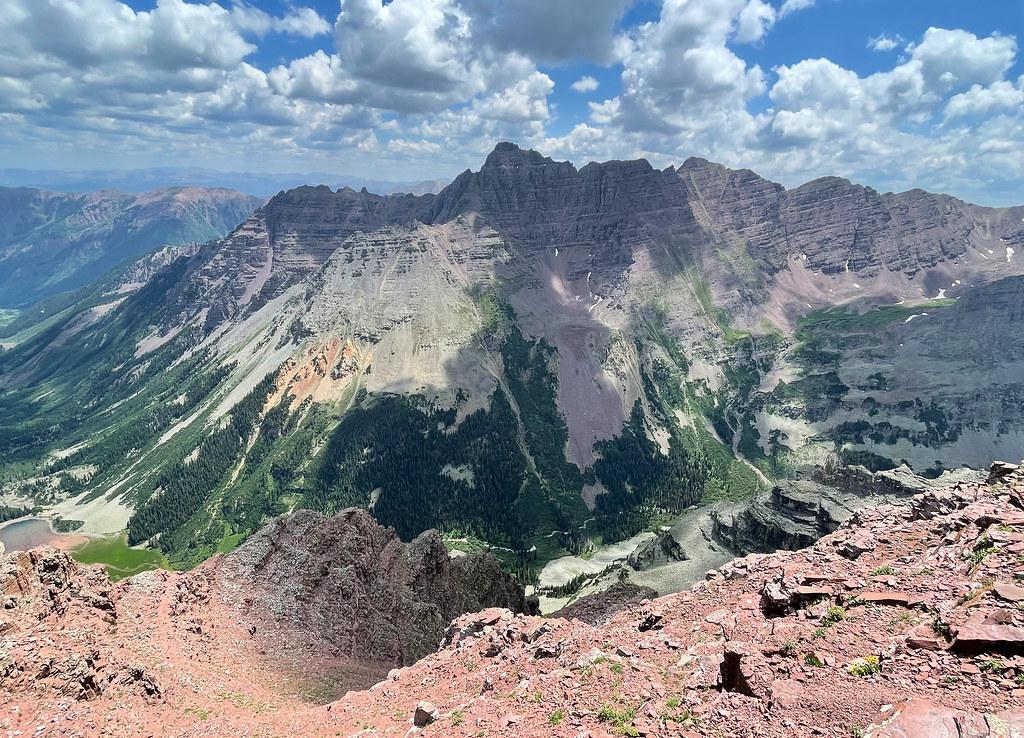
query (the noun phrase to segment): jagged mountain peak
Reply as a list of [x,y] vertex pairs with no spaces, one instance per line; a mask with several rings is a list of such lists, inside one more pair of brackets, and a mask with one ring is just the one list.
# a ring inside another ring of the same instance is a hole
[[505,141],[497,143],[484,162],[483,169],[502,168],[515,168],[553,164],[557,163],[552,159],[532,149],[524,149],[512,142]]

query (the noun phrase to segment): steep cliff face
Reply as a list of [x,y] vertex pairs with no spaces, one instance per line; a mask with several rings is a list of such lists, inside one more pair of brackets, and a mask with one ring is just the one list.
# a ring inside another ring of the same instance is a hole
[[499,144],[478,172],[465,172],[433,200],[429,217],[434,222],[445,222],[465,212],[478,212],[488,224],[531,254],[556,249],[569,253],[567,275],[570,280],[582,279],[589,271],[596,288],[613,289],[633,261],[634,251],[658,240],[674,259],[685,260],[687,243],[696,238],[696,226],[682,188],[671,170],[657,171],[644,160],[591,163],[579,170],[567,162],[556,162],[533,151],[523,151],[513,144]]
[[208,332],[249,308],[249,312],[282,294],[322,268],[331,256],[349,237],[358,232],[372,232],[384,226],[411,223],[431,198],[407,195],[381,196],[345,188],[335,191],[325,186],[306,186],[280,193],[244,221],[221,242],[213,244],[195,257],[177,291],[176,310],[164,318],[167,325],[186,322],[201,314],[203,331]]
[[85,194],[62,194],[24,188],[0,188],[0,307],[23,307],[54,294],[83,287],[121,263],[138,257],[161,246],[202,242],[222,237],[261,204],[261,200],[232,190],[188,187],[161,189],[137,195],[108,191]]
[[1004,260],[1006,246],[1019,250],[1024,236],[1024,208],[981,208],[950,197],[918,190],[886,195],[837,177],[826,177],[789,190],[761,178],[748,170],[735,171],[700,159],[688,159],[678,170],[691,198],[706,215],[703,222],[716,233],[738,236],[747,242],[752,255],[775,272],[784,271],[795,254],[807,268],[827,274],[851,272],[868,279],[884,271],[902,273],[911,277],[947,262]]
[[273,521],[216,565],[220,594],[228,601],[245,602],[244,617],[274,631],[274,638],[302,646],[314,638],[334,653],[375,663],[408,664],[436,648],[448,623],[460,614],[494,606],[530,613],[531,607],[521,588],[490,554],[474,554],[451,559],[436,531],[427,531],[406,545],[393,530],[381,527],[365,510],[350,509],[330,518],[304,509]]

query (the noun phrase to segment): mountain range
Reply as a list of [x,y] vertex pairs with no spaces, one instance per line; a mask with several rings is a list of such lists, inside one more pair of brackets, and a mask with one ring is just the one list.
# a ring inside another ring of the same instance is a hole
[[431,527],[462,541],[490,543],[527,580],[553,555],[623,538],[710,500],[748,498],[773,480],[834,460],[880,470],[905,465],[926,475],[1018,454],[1024,442],[1024,334],[1024,208],[986,208],[928,192],[883,193],[833,177],[788,190],[747,170],[733,170],[696,158],[660,171],[643,160],[572,165],[502,142],[477,171],[465,171],[436,195],[389,195],[308,185],[279,193],[224,237],[178,253],[158,252],[100,282],[77,302],[21,329],[0,356],[0,471],[5,499],[31,499],[86,532],[129,531],[129,542],[153,545],[182,567],[235,546],[270,517],[302,506],[330,514],[351,506],[366,508],[406,540]]
[[230,172],[194,167],[156,167],[115,170],[89,170],[75,171],[8,168],[0,169],[0,185],[15,188],[33,188],[61,192],[84,193],[111,189],[134,193],[169,187],[199,187],[209,189],[233,189],[265,198],[284,190],[311,183],[331,184],[335,187],[349,186],[358,189],[364,188],[381,193],[405,192],[417,194],[436,192],[448,183],[438,180],[409,181],[401,182],[319,172],[291,173],[255,172]]
[[118,266],[122,266],[162,246],[204,242],[221,237],[264,202],[260,199],[231,190],[194,187],[161,188],[136,195],[110,190],[81,194],[56,193],[37,189],[0,187],[0,308],[24,308],[51,296],[85,287]]

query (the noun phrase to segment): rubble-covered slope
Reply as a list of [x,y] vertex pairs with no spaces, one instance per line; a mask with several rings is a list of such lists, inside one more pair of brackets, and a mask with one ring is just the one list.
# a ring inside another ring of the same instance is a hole
[[[465,617],[452,626],[446,649],[332,709],[383,731],[401,723],[381,708],[403,698],[408,721],[419,699],[428,699],[438,711],[423,735],[485,735],[813,736],[911,736],[918,738],[1009,735],[1024,728],[1021,646],[1024,641],[1020,555],[1024,547],[1024,474],[1010,465],[1000,465],[992,484],[967,483],[913,497],[908,504],[861,510],[836,532],[800,552],[750,555],[713,572],[693,590],[635,606],[596,628],[569,621],[516,618],[497,612]],[[429,687],[410,695],[404,685],[423,683]]]
[[690,591],[630,606],[601,623],[539,618],[494,608],[455,619],[438,652],[390,673],[378,685],[323,704],[324,693],[296,679],[297,663],[310,675],[326,661],[323,641],[313,633],[305,650],[264,635],[263,623],[245,613],[251,601],[219,584],[225,562],[215,561],[190,574],[147,573],[113,586],[97,569],[82,569],[52,550],[3,558],[2,728],[42,736],[146,735],[189,736],[302,734],[308,736],[402,735],[445,736],[694,736],[951,738],[1014,735],[1024,728],[1024,628],[1021,556],[1024,551],[1024,472],[1014,465],[998,464],[988,484],[966,483],[918,495],[903,505],[861,509],[837,531],[802,551],[749,555],[712,572]]
[[[450,559],[433,530],[406,544],[362,510],[346,510],[331,519],[305,510],[276,520],[237,550],[184,574],[154,571],[112,584],[100,566],[78,566],[65,552],[44,548],[0,557],[0,699],[4,705],[0,728],[15,732],[24,720],[49,723],[41,735],[185,735],[189,734],[228,735],[259,734],[259,713],[297,709],[304,700],[326,701],[351,688],[369,686],[396,665],[408,664],[437,647],[449,622],[462,613],[495,606],[530,613],[537,607],[488,552]],[[111,724],[94,711],[106,703],[126,711]]]

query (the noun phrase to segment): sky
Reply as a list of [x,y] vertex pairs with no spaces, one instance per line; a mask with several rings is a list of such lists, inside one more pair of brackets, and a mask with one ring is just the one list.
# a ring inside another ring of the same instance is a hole
[[697,155],[795,186],[819,176],[839,175],[888,192],[920,187],[991,205],[1024,204],[1024,0],[339,0],[3,0],[0,4],[0,166],[68,170],[189,166],[248,172],[326,172],[384,180],[448,179],[466,168],[477,169],[497,141],[510,140],[580,166],[592,160],[644,158],[663,168]]

